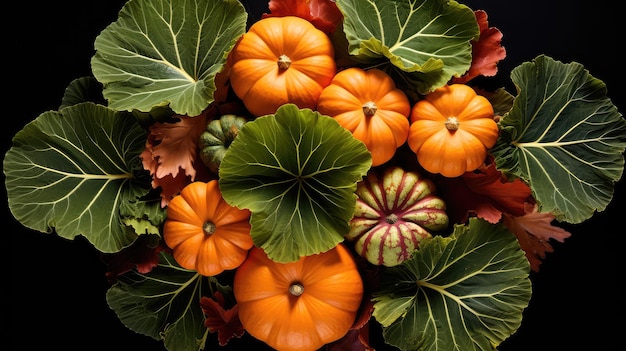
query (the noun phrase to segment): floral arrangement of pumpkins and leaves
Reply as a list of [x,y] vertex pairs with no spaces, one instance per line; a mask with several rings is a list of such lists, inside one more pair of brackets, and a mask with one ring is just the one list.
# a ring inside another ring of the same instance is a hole
[[[48,47],[51,59],[76,60],[71,78],[46,74],[34,97],[45,107],[25,115],[32,107],[20,108],[19,124],[6,139],[3,169],[9,219],[13,223],[11,272],[15,285],[14,314],[51,315],[61,321],[45,328],[51,343],[97,343],[101,348],[130,347],[133,339],[160,350],[239,349],[326,350],[508,350],[531,339],[532,318],[562,321],[565,309],[592,310],[591,319],[607,315],[595,303],[572,305],[568,294],[579,296],[590,276],[606,282],[605,300],[611,301],[617,266],[608,253],[620,238],[614,233],[622,202],[626,123],[612,89],[614,74],[588,57],[608,38],[586,43],[587,34],[563,29],[561,48],[577,47],[575,51],[539,50],[526,39],[548,36],[521,19],[511,8],[541,16],[538,3],[500,5],[478,1],[409,0],[341,1],[128,0],[113,4],[80,4],[94,13],[56,22],[71,40],[89,43],[82,48],[45,42],[30,56],[41,57]],[[561,259],[561,275],[578,277],[578,284],[555,297],[548,278]],[[588,15],[587,10],[569,3],[561,8],[574,18]],[[598,347],[612,348],[614,338],[593,338]],[[551,326],[559,345],[572,336],[559,335],[560,326]],[[84,301],[97,301],[104,310],[81,308]],[[81,20],[93,33],[71,31]],[[553,296],[550,304],[536,302],[542,296]],[[567,260],[568,249],[577,261]],[[607,58],[613,46],[605,44]]]

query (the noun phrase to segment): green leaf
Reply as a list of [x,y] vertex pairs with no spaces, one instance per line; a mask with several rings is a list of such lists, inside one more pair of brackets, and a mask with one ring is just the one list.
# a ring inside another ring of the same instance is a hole
[[73,80],[67,87],[63,96],[61,106],[60,104],[59,110],[68,106],[75,105],[84,102],[91,102],[99,104],[106,105],[106,101],[102,95],[102,85],[94,77],[82,77]]
[[495,116],[502,116],[509,112],[513,105],[515,97],[503,88],[497,88],[493,93],[486,95],[482,95],[487,98],[492,105],[494,112]]
[[371,156],[364,144],[355,138],[332,118],[308,109],[300,109],[291,103],[280,107],[275,114],[259,117],[245,124],[226,152],[219,169],[220,187],[224,199],[232,205],[251,210],[251,234],[256,246],[263,248],[271,259],[280,262],[293,262],[301,257],[326,251],[338,244],[349,230],[349,221],[353,215],[356,204],[356,184],[367,172],[371,164]]
[[457,225],[453,234],[446,238],[438,236],[422,241],[419,250],[414,252],[412,258],[395,267],[389,268],[383,272],[380,283],[381,289],[374,293],[374,317],[382,324],[385,341],[406,351],[415,350],[439,350],[443,351],[462,350],[481,350],[490,351],[517,330],[521,324],[523,311],[527,306],[531,297],[530,266],[514,235],[501,224],[491,224],[481,219],[472,218],[467,226]]
[[608,98],[605,83],[591,76],[579,63],[564,64],[542,55],[531,62],[524,63],[513,70],[511,76],[518,89],[518,95],[510,112],[500,120],[501,135],[491,152],[495,158],[496,165],[499,170],[525,180],[530,186],[542,212],[551,212],[560,221],[579,223],[591,217],[595,212],[604,210],[612,198],[615,182],[621,178],[624,168],[624,153],[626,146],[626,121]]
[[239,1],[233,0],[204,1],[184,0],[130,0],[122,9],[116,22],[111,23],[95,40],[96,53],[91,61],[94,77],[105,86],[103,93],[111,108],[130,111],[136,109],[146,112],[157,106],[169,105],[178,115],[198,116],[213,100],[213,94],[216,89],[214,77],[224,66],[227,55],[237,40],[245,31],[247,13]]
[[152,197],[147,197],[133,201],[121,202],[119,210],[122,221],[125,225],[133,228],[138,235],[147,234],[152,234],[161,236],[161,228],[166,218],[166,211],[161,205],[161,196],[155,191]]
[[149,336],[157,340],[163,340],[166,348],[171,351],[197,351],[203,349],[209,331],[204,325],[204,315],[199,303],[202,296],[212,296],[208,285],[204,278],[195,272],[179,267],[171,256],[162,252],[158,266],[152,269],[151,273],[141,274],[131,270],[118,278],[118,282],[109,289],[106,296],[108,304],[125,326],[138,333]]
[[349,44],[348,50],[351,55],[374,58],[385,57],[396,67],[407,73],[405,80],[423,82],[418,88],[423,94],[443,85],[453,77],[462,75],[470,68],[472,57],[471,41],[479,36],[479,29],[474,13],[470,8],[455,1],[441,0],[375,0],[371,1],[353,0],[337,1],[338,7],[344,16],[343,28]]
[[137,238],[136,234],[122,224],[119,208],[125,202],[134,202],[151,190],[148,172],[143,170],[139,155],[143,150],[147,135],[133,116],[125,112],[117,112],[93,103],[82,103],[64,108],[61,112],[51,111],[44,113],[28,124],[13,137],[13,145],[6,155],[3,163],[9,206],[12,213],[24,226],[43,232],[50,232],[54,229],[59,236],[70,239],[82,234],[99,250],[105,252],[116,252],[129,245]]

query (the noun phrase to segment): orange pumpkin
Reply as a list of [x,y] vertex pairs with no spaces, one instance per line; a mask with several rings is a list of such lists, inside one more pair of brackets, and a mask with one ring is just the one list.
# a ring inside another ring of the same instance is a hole
[[292,103],[301,108],[314,108],[322,89],[329,84],[336,72],[336,65],[334,59],[334,48],[328,36],[306,20],[295,16],[269,17],[256,21],[241,38],[231,52],[230,63],[231,63],[230,82],[234,92],[242,101],[250,113],[257,116],[275,113],[278,107],[286,103]]
[[237,302],[240,321],[248,333],[279,351],[314,351],[326,344],[342,338],[349,330],[353,324],[363,296],[363,283],[352,254],[342,243],[334,248],[319,254],[303,257],[296,262],[280,263],[270,260],[262,249],[255,247],[251,249],[248,258],[236,271],[233,284],[233,290]]
[[335,118],[340,125],[352,132],[353,136],[364,143],[372,155],[372,165],[377,166],[389,161],[394,155],[397,148],[406,142],[409,130],[409,116],[411,108],[407,95],[397,88],[392,78],[384,72],[378,69],[363,70],[355,67],[351,67],[336,74],[330,85],[325,88],[320,95],[317,106],[317,112]]
[[219,189],[217,180],[212,180],[207,183],[197,181],[188,185],[168,203],[167,218],[164,224],[163,237],[166,244],[172,249],[175,260],[184,268],[195,270],[201,275],[214,276],[226,270],[235,269],[246,259],[248,251],[254,244],[250,235],[251,228],[249,222],[250,212],[228,205],[222,197]]
[[494,146],[499,134],[499,129],[494,119],[494,110],[490,102],[484,97],[479,95],[469,86],[462,84],[454,84],[441,87],[426,95],[424,99],[419,101],[413,106],[410,117],[411,121],[408,139],[408,144],[417,157],[419,164],[428,172],[440,174],[447,177],[455,177],[460,176],[466,172],[475,170],[484,163],[488,149]]

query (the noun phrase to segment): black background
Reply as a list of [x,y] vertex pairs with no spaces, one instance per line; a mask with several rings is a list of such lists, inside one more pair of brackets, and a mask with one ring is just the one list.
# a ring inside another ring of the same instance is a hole
[[[73,241],[29,230],[17,223],[8,210],[7,203],[3,201],[4,236],[10,239],[4,251],[10,251],[8,271],[8,296],[4,294],[2,319],[9,328],[9,340],[12,350],[80,349],[105,350],[165,350],[161,343],[133,332],[123,326],[106,304],[105,295],[108,285],[99,256],[87,242],[79,238]],[[533,296],[520,329],[500,346],[501,351],[528,350],[564,350],[571,349],[618,350],[624,326],[624,291],[619,281],[624,276],[622,256],[625,230],[622,222],[626,203],[625,180],[617,183],[614,198],[607,209],[582,224],[563,226],[573,234],[564,244],[554,242],[555,252],[548,255],[539,272],[532,274]],[[89,63],[95,38],[108,24],[115,21],[124,1],[120,0],[16,2],[13,12],[4,11],[3,32],[5,39],[3,81],[5,96],[3,100],[2,157],[10,147],[10,138],[27,123],[44,111],[57,109],[66,86],[75,78],[91,74]],[[504,86],[511,92],[515,92],[509,77],[511,69],[543,53],[562,62],[581,62],[593,75],[607,83],[609,96],[622,114],[626,109],[623,60],[617,49],[623,46],[623,20],[607,1],[528,0],[488,1],[464,1],[471,9],[484,9],[488,12],[490,24],[504,32],[503,43],[508,57],[499,64],[499,75],[487,81],[494,86]],[[7,191],[2,187],[4,199]]]

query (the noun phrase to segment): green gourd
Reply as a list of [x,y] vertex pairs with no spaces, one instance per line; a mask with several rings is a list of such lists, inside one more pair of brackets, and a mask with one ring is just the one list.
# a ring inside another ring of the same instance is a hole
[[206,130],[202,132],[199,139],[201,161],[209,168],[211,172],[217,174],[220,165],[226,151],[239,132],[239,131],[248,120],[244,117],[228,114],[222,116],[218,119],[211,120],[207,125]]

